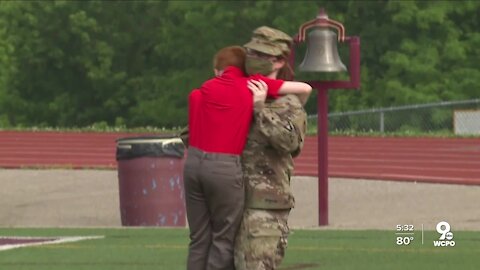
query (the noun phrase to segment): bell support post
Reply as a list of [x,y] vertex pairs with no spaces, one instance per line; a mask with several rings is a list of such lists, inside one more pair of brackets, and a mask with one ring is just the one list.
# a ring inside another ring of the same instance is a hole
[[356,36],[344,36],[344,28],[340,23],[329,19],[324,10],[322,8],[317,18],[306,23],[301,26],[298,34],[294,36],[293,41],[290,59],[290,65],[294,67],[295,57],[294,47],[300,43],[305,41],[307,29],[317,26],[323,27],[332,26],[339,31],[339,40],[349,44],[349,66],[348,64],[349,77],[349,81],[307,81],[311,86],[318,91],[317,100],[317,113],[318,161],[318,202],[319,210],[318,222],[320,226],[328,225],[329,221],[328,204],[328,90],[333,89],[360,89],[360,38]]

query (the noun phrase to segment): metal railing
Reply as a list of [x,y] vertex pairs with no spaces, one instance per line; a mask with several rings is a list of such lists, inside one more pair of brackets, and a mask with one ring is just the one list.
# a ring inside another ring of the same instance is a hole
[[[329,113],[328,117],[329,121],[329,131],[344,132],[378,132],[382,133],[395,132],[434,132],[455,133],[454,127],[455,127],[454,119],[455,111],[476,111],[480,110],[480,99],[470,99],[472,100],[451,101],[393,107],[344,112],[337,112]],[[470,125],[475,122],[480,123],[480,113],[472,115],[478,117],[478,121],[469,119],[469,123],[456,123],[461,126]],[[317,115],[308,115],[309,123],[315,124],[317,120]],[[479,134],[480,131],[477,133],[474,126],[473,134]],[[461,118],[456,121],[462,121]]]

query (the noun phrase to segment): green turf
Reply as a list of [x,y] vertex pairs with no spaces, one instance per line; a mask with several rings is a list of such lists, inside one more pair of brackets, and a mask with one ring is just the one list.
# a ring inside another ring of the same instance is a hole
[[[294,230],[290,237],[287,255],[281,269],[355,269],[359,270],[412,269],[479,269],[480,261],[480,232],[454,232],[455,247],[433,247],[433,242],[439,235],[435,232],[426,232],[422,246],[420,232],[415,232],[415,238],[409,246],[396,246],[395,231]],[[168,270],[185,269],[188,239],[188,231],[184,229],[163,229],[159,228],[139,229],[0,229],[0,236],[81,236],[104,235],[105,239],[88,240],[79,242],[14,249],[0,252],[0,269],[11,270],[47,270],[66,269],[78,270],[83,269],[94,270],[133,269],[152,270],[164,269]]]

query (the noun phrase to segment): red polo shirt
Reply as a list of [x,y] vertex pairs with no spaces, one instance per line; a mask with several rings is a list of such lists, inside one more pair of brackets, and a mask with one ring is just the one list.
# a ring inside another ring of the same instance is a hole
[[222,75],[206,81],[199,89],[193,90],[189,96],[189,144],[206,152],[233,154],[240,155],[244,148],[248,134],[253,115],[253,101],[252,94],[247,87],[247,81],[250,79],[263,80],[268,86],[268,96],[276,99],[279,90],[284,81],[282,80],[275,80],[259,75],[246,77],[238,67],[229,66],[224,71]]

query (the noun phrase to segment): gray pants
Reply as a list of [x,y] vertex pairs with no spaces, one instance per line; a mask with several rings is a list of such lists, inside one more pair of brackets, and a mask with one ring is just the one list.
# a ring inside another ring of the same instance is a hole
[[244,200],[245,195],[241,165],[239,156],[204,152],[194,147],[189,147],[187,158],[184,169],[184,178],[187,215],[190,231],[190,240],[187,265],[187,270],[214,270],[221,269],[234,270],[233,253],[234,241],[243,214]]

